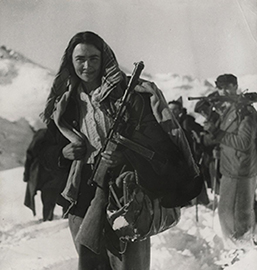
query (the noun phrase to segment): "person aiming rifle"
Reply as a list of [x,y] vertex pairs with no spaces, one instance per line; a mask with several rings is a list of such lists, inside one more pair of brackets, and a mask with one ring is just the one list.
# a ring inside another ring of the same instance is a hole
[[209,104],[210,107],[215,110],[216,106],[218,109],[219,107],[222,103],[227,102],[234,103],[238,110],[245,107],[245,106],[250,105],[256,102],[257,102],[257,93],[255,92],[249,92],[238,94],[234,93],[230,95],[227,91],[225,95],[221,95],[217,92],[215,92],[210,95],[206,97],[188,97],[188,100],[197,100],[204,101]]
[[220,197],[218,207],[218,213],[224,240],[225,247],[228,249],[235,249],[235,256],[239,249],[248,249],[253,247],[253,229],[255,221],[254,216],[254,198],[256,186],[256,182],[257,168],[256,164],[257,160],[256,141],[257,133],[256,125],[257,117],[256,111],[251,104],[256,101],[256,93],[237,95],[238,84],[237,77],[232,74],[222,74],[216,80],[216,84],[218,95],[214,97],[215,101],[215,109],[220,115],[220,125],[218,126],[210,121],[207,128],[214,138],[220,145],[220,171],[222,175],[220,182]]
[[[144,66],[142,62],[137,63],[131,77],[127,77],[120,69],[114,53],[105,41],[95,33],[86,31],[78,33],[72,37],[65,51],[59,71],[55,79],[42,116],[47,124],[48,139],[52,142],[51,146],[45,148],[43,153],[45,166],[51,171],[68,171],[69,175],[62,196],[69,205],[66,212],[69,220],[69,226],[79,258],[78,269],[83,270],[105,269],[142,270],[150,270],[150,237],[146,235],[141,241],[128,241],[124,246],[107,218],[106,210],[110,197],[114,197],[119,207],[126,203],[126,191],[121,184],[127,179],[132,185],[137,185],[141,192],[152,201],[159,197],[158,202],[170,210],[172,223],[176,224],[179,218],[181,204],[197,195],[201,187],[201,182],[197,185],[189,179],[198,179],[198,171],[184,135],[178,123],[169,111],[168,106],[161,92],[154,83],[143,81],[139,77]],[[181,174],[185,176],[182,182],[177,180]],[[189,183],[182,189],[185,182]]]

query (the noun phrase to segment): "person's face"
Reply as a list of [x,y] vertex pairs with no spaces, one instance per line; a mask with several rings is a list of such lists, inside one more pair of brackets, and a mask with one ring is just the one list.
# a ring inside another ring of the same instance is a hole
[[223,87],[221,88],[223,89],[218,89],[218,91],[219,95],[224,96],[232,95],[236,95],[237,89],[238,86],[231,83]]
[[100,81],[101,63],[101,52],[94,46],[89,44],[85,44],[79,43],[81,44],[77,44],[73,51],[72,56],[72,61],[74,68],[75,72],[79,78],[85,82],[92,83],[96,83]]
[[201,110],[200,113],[205,119],[207,119],[209,115],[206,110]]
[[172,103],[168,105],[171,111],[174,115],[177,119],[178,118],[180,113],[180,107],[176,104],[172,104]]

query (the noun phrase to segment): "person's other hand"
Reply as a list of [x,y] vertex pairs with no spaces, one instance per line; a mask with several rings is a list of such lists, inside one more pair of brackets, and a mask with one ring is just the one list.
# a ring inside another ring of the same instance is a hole
[[195,140],[199,145],[201,141],[201,136],[197,134],[197,131],[196,133],[193,129],[192,132],[192,134]]
[[62,153],[64,157],[65,158],[71,160],[80,160],[85,156],[86,152],[86,145],[84,144],[79,144],[81,145],[71,143],[67,145],[62,149]]
[[124,163],[125,159],[121,151],[103,151],[105,152],[101,153],[103,159],[108,166],[109,167],[115,167]]
[[153,82],[147,81],[143,81],[143,82],[137,85],[136,86],[134,89],[136,92],[143,93],[154,93],[156,89],[158,89],[155,83]]

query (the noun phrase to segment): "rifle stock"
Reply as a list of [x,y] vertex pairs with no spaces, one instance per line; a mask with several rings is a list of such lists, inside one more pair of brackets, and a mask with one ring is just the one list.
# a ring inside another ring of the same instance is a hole
[[105,178],[108,168],[106,164],[101,157],[101,153],[105,151],[115,151],[117,147],[117,143],[115,141],[115,135],[120,129],[121,124],[124,124],[123,117],[127,108],[127,105],[135,87],[137,84],[141,73],[144,67],[143,61],[142,61],[135,64],[135,68],[133,72],[127,88],[124,94],[119,108],[115,118],[114,123],[108,134],[105,145],[102,148],[94,167],[91,178],[88,182],[89,185],[96,185],[96,192],[93,200],[92,200],[90,205],[83,220],[77,235],[76,237],[76,241],[83,245],[87,247],[94,252],[98,254],[100,253],[102,236],[105,220],[105,210],[107,203],[106,187]]

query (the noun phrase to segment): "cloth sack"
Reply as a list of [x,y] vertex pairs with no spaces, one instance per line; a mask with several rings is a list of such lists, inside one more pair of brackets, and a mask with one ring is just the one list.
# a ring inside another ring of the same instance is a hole
[[[163,208],[158,198],[153,199],[138,185],[134,182],[127,183],[126,179],[136,177],[136,172],[125,172],[118,178],[122,178],[122,182],[126,183],[125,189],[123,185],[123,196],[118,198],[118,196],[110,192],[109,201],[107,207],[107,219],[114,231],[121,241],[131,241],[131,242],[143,240],[166,230],[176,225],[180,218],[180,207],[172,208]],[[123,205],[120,205],[120,201],[123,201]],[[124,201],[125,195],[128,198]]]

